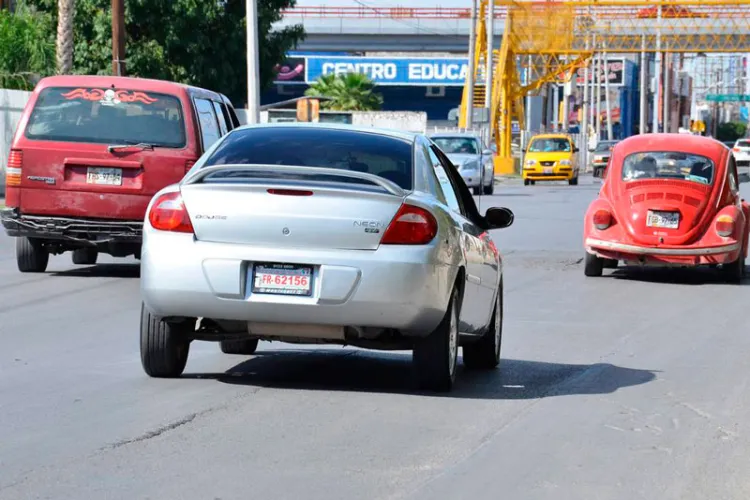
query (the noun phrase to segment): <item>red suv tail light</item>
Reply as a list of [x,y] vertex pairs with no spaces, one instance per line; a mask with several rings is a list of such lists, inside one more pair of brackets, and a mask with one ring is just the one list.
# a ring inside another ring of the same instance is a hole
[[604,209],[600,209],[595,212],[593,216],[593,223],[596,228],[600,230],[604,230],[611,226],[612,222],[612,216],[610,212]]
[[158,230],[175,232],[190,233],[194,232],[190,218],[182,199],[180,193],[168,193],[160,195],[154,202],[148,215],[148,219],[153,228]]
[[384,233],[381,244],[411,245],[421,245],[426,244],[433,240],[437,233],[438,227],[435,217],[428,211],[419,207],[407,204],[403,204]]
[[727,215],[722,215],[717,218],[715,225],[715,229],[718,235],[722,237],[727,237],[731,236],[734,231],[735,221],[731,216]]
[[187,160],[185,164],[185,173],[189,172],[191,168],[195,165],[196,161],[197,160]]
[[21,182],[23,161],[23,154],[21,150],[12,149],[9,153],[6,170],[6,186],[20,186]]

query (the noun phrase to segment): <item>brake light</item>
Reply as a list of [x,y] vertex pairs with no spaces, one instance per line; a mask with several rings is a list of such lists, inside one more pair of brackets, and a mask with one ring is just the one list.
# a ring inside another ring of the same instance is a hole
[[158,230],[175,232],[190,233],[194,232],[190,218],[179,192],[162,194],[154,203],[148,215],[148,219],[152,227]]
[[737,147],[733,147],[733,151],[736,152],[740,152],[741,150],[741,148]]
[[419,207],[407,204],[403,204],[384,233],[381,244],[416,245],[421,245],[426,244],[433,240],[437,233],[438,227],[435,217],[428,211]]
[[727,215],[722,215],[717,218],[715,225],[715,229],[718,235],[722,237],[729,237],[734,231],[735,220],[731,216]]
[[269,194],[291,196],[312,196],[313,192],[308,190],[286,189],[272,189],[274,188],[266,190]]
[[23,154],[21,150],[12,149],[9,153],[6,170],[6,186],[20,186],[22,174]]
[[593,216],[593,221],[594,225],[597,229],[602,230],[607,229],[612,223],[612,216],[610,212],[606,210],[601,209],[596,211]]

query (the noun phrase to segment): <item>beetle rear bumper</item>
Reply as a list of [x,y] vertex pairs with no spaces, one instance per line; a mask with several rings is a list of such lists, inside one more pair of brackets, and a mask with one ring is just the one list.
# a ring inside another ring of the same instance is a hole
[[603,258],[614,259],[642,264],[666,264],[695,265],[728,263],[736,261],[741,250],[741,244],[735,241],[727,244],[715,246],[668,246],[654,247],[629,244],[591,238],[586,238],[585,243],[586,250]]

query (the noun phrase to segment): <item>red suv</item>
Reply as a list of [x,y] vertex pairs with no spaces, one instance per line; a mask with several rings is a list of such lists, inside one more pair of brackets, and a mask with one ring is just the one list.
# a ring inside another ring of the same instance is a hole
[[6,173],[6,208],[0,212],[0,218],[9,236],[17,237],[16,246],[18,268],[22,272],[45,272],[50,255],[71,251],[74,264],[95,264],[99,252],[119,257],[134,256],[140,258],[142,225],[148,203],[154,194],[165,186],[179,181],[201,155],[223,135],[240,125],[233,106],[225,96],[211,91],[170,82],[133,78],[101,76],[56,76],[41,80],[33,92],[18,126],[9,155]]

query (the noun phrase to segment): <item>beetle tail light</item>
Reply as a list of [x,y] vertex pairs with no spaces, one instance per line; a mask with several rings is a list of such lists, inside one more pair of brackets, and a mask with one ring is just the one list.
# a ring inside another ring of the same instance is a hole
[[602,230],[606,229],[612,225],[612,214],[607,210],[601,209],[596,211],[593,215],[593,223],[597,230]]
[[727,237],[731,236],[734,231],[735,224],[735,220],[731,216],[727,215],[722,215],[717,218],[715,225],[715,229],[718,235],[722,237]]

